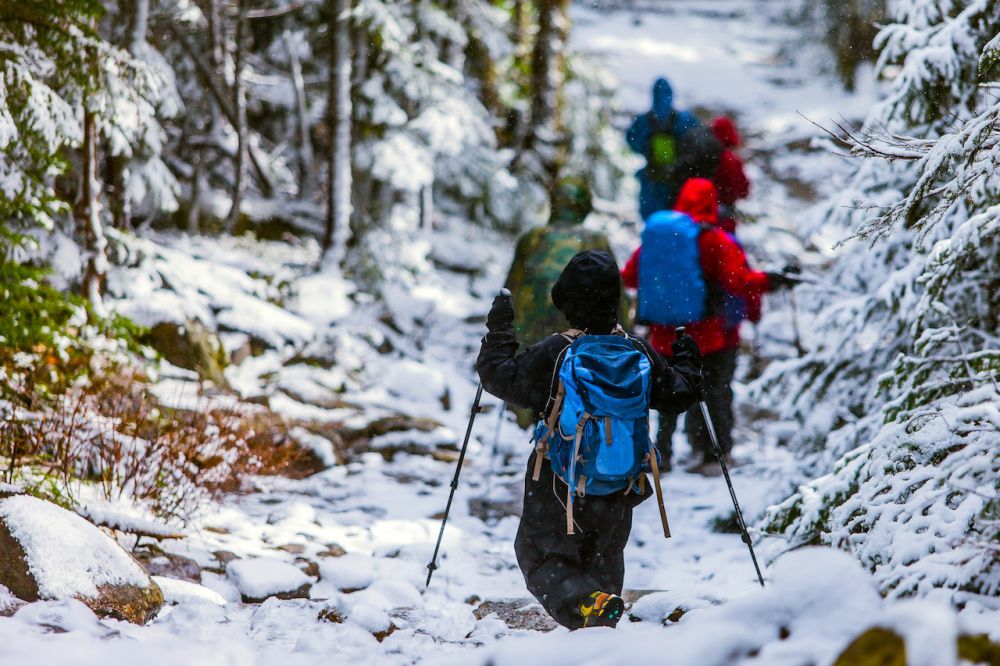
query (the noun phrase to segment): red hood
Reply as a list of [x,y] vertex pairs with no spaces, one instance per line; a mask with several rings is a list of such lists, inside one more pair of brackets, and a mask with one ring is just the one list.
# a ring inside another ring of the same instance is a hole
[[734,122],[730,118],[722,116],[717,118],[713,121],[712,128],[713,133],[718,140],[727,148],[735,148],[741,144],[741,138],[738,130]]
[[693,178],[686,181],[681,189],[674,207],[674,210],[688,215],[698,222],[718,224],[718,194],[715,186],[710,180],[702,178]]

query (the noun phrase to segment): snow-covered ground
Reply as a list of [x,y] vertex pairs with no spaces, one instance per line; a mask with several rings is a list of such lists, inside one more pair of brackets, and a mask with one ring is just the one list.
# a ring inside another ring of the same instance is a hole
[[[427,266],[423,273],[395,275],[383,294],[386,308],[359,293],[335,271],[309,272],[316,259],[316,246],[158,236],[144,247],[150,262],[116,276],[121,309],[140,318],[161,307],[214,321],[227,329],[222,343],[235,350],[254,338],[269,348],[227,369],[227,380],[245,396],[267,396],[271,408],[289,417],[361,427],[378,417],[399,414],[438,421],[431,431],[390,433],[372,441],[372,451],[303,480],[258,478],[253,492],[230,496],[200,513],[182,540],[162,542],[164,551],[194,559],[203,570],[200,585],[167,582],[163,588],[170,605],[146,628],[96,618],[76,602],[37,602],[0,621],[0,663],[143,664],[540,663],[634,663],[637,659],[670,664],[825,663],[872,622],[898,629],[911,647],[912,664],[955,664],[954,636],[960,629],[985,631],[988,617],[919,604],[885,606],[862,570],[846,555],[820,549],[781,556],[783,541],[765,538],[756,546],[772,586],[761,592],[745,546],[737,534],[715,531],[715,519],[730,520],[731,505],[724,481],[675,471],[664,479],[673,539],[663,541],[653,501],[638,507],[627,552],[626,589],[656,592],[637,601],[633,619],[617,629],[579,633],[512,630],[496,616],[474,614],[481,601],[530,600],[514,558],[512,543],[529,437],[509,419],[498,420],[496,400],[485,399],[491,410],[479,416],[433,581],[425,592],[424,580],[476,386],[472,366],[489,301],[503,279],[512,250],[504,238],[482,229],[456,242],[462,227],[428,232],[416,242],[468,255],[442,264],[483,266],[477,276]],[[622,102],[630,110],[641,110],[655,74],[672,78],[680,105],[735,113],[745,128],[753,155],[774,152],[765,165],[749,163],[756,190],[747,209],[770,220],[747,228],[748,243],[775,263],[803,246],[791,232],[808,204],[835,187],[838,161],[810,148],[788,149],[789,142],[816,134],[796,111],[818,120],[860,114],[871,100],[870,84],[858,95],[842,94],[833,79],[819,76],[792,31],[775,23],[762,2],[686,0],[663,4],[670,12],[641,15],[575,9],[574,46],[597,53],[622,81]],[[733,480],[748,518],[785,496],[794,461],[775,445],[764,423],[743,422]],[[774,306],[764,327],[768,353],[787,353],[788,309]],[[164,374],[162,398],[182,402],[194,386],[183,373]],[[306,584],[305,597],[245,604],[244,599],[300,590]],[[337,364],[285,363],[293,355],[334,357]],[[165,275],[173,291],[169,302],[149,275]],[[621,249],[636,241],[632,230],[614,235]],[[659,625],[678,608],[688,612],[677,622]],[[799,183],[809,185],[809,196],[795,194]]]

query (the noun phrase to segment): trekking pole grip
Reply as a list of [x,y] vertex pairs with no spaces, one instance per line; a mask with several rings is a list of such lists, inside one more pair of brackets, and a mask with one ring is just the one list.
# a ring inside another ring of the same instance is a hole
[[[704,401],[704,388],[700,381],[695,390],[696,396],[699,402]],[[674,329],[675,335],[675,339],[679,340],[682,336],[686,335],[686,326],[679,326]]]

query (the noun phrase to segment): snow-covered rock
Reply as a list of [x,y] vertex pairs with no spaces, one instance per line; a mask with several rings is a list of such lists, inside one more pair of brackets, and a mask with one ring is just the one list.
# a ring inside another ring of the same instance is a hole
[[382,380],[388,391],[392,395],[418,403],[441,400],[448,390],[445,378],[441,372],[432,366],[408,359],[401,359],[381,370],[384,374]]
[[153,580],[162,590],[165,601],[172,604],[182,604],[198,602],[206,602],[221,606],[228,602],[218,593],[204,586],[187,581],[159,576],[152,576]]
[[181,323],[167,322],[158,323],[151,327],[147,340],[152,347],[162,354],[167,361],[178,367],[197,372],[200,377],[221,385],[226,384],[223,372],[227,359],[221,343],[215,335],[203,324],[195,320],[189,320]]
[[341,557],[333,558],[321,558],[319,564],[321,580],[341,590],[357,590],[365,588],[372,584],[375,579],[375,561],[371,556],[355,553],[349,553]]
[[274,559],[266,558],[239,559],[228,563],[226,569],[229,577],[239,590],[243,600],[249,603],[259,603],[270,597],[278,597],[283,599],[300,598],[306,597],[313,580],[292,564]]
[[136,623],[146,623],[163,605],[162,593],[136,560],[123,550],[116,542],[79,516],[56,505],[31,496],[22,495],[0,499],[0,583],[18,597],[26,601],[78,598],[99,615],[114,617]]

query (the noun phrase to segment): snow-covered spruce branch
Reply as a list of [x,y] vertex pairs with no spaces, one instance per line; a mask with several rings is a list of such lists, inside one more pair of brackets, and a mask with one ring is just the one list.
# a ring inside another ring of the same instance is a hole
[[957,202],[983,180],[991,178],[1000,165],[1000,101],[985,112],[962,125],[954,134],[947,134],[934,141],[913,137],[907,137],[884,130],[853,133],[841,127],[846,134],[842,141],[850,146],[853,155],[866,158],[915,162],[918,176],[906,197],[880,210],[879,214],[868,220],[856,231],[855,238],[883,238],[894,225],[903,223],[926,234],[929,228],[940,222]]

